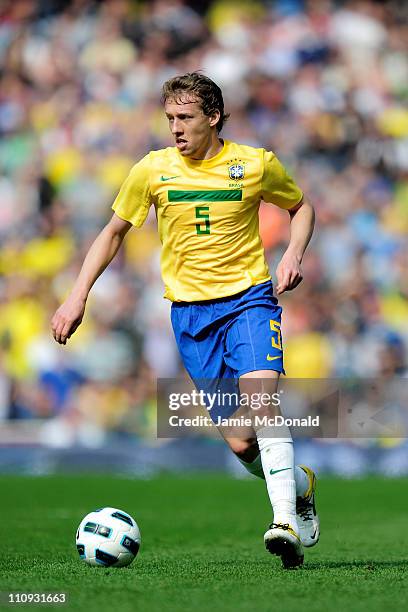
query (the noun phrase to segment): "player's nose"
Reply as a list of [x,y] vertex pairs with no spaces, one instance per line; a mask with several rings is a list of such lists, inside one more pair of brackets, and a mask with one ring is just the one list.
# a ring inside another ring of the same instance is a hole
[[174,119],[171,126],[171,130],[174,135],[178,135],[182,134],[182,127],[180,122],[176,119]]

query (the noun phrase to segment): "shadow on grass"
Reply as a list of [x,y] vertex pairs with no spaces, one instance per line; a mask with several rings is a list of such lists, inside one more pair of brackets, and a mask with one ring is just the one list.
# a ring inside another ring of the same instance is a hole
[[[253,574],[256,566],[256,575],[269,575],[271,570],[275,571],[280,570],[284,573],[289,572],[282,567],[279,559],[273,557],[260,561],[259,559],[253,560],[244,559],[226,560],[213,560],[206,562],[197,561],[193,566],[190,560],[172,562],[170,568],[166,562],[145,562],[142,572],[148,575],[152,573],[159,573],[163,576],[177,575],[186,577],[223,575],[224,578],[229,577],[249,576]],[[387,561],[381,560],[330,561],[310,562],[306,560],[304,566],[298,569],[302,572],[321,572],[333,570],[343,570],[369,571],[376,572],[388,568],[408,570],[408,559],[406,560]]]
[[[335,570],[345,570],[380,571],[387,568],[394,569],[406,569],[408,572],[408,559],[391,561],[381,560],[328,561],[310,562],[306,560],[300,571],[308,571],[312,572],[316,571]],[[254,561],[242,560],[235,559],[233,562],[224,560],[214,560],[204,564],[198,564],[193,571],[201,572],[204,568],[210,573],[222,571],[225,576],[230,576],[240,574],[244,575],[253,571]],[[274,570],[281,569],[285,573],[288,571],[283,568],[279,559],[276,557],[266,560],[256,561],[257,571],[268,573],[273,566]],[[186,566],[187,573],[192,570]]]
[[378,560],[352,561],[332,561],[310,562],[306,562],[303,569],[310,571],[316,570],[333,569],[352,569],[354,568],[374,571],[378,569],[391,568],[404,568],[408,570],[408,558],[407,560],[389,561]]

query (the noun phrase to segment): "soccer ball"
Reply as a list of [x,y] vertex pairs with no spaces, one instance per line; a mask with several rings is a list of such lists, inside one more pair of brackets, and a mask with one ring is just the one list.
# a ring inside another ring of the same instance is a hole
[[87,514],[81,522],[76,533],[76,545],[79,556],[86,563],[92,566],[105,567],[123,567],[129,565],[138,553],[141,541],[141,535],[137,524],[131,516],[121,510],[110,507],[105,507]]

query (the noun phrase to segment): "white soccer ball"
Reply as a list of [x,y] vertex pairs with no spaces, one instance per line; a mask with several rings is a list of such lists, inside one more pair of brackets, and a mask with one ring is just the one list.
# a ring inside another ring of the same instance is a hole
[[78,528],[76,535],[76,545],[79,556],[87,564],[100,567],[124,567],[131,563],[139,551],[141,540],[140,530],[134,519],[127,513],[116,508],[106,507],[94,511],[85,516]]

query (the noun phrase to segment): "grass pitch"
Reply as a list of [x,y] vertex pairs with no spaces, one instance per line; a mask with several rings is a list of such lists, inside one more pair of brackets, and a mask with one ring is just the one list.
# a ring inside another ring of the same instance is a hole
[[[304,568],[293,571],[283,571],[279,559],[268,554],[263,547],[263,534],[271,517],[264,483],[255,479],[239,481],[220,476],[201,476],[182,478],[167,476],[143,481],[100,476],[16,477],[0,477],[2,496],[0,590],[33,592],[66,591],[70,602],[57,608],[91,612],[99,610],[181,612],[192,610],[196,612],[334,610],[365,611],[408,610],[408,510],[408,480],[371,479],[348,481],[322,478],[319,482],[317,501],[322,523],[321,541],[315,548],[306,550]],[[130,567],[121,569],[90,568],[80,561],[75,548],[75,531],[82,517],[91,510],[103,506],[116,506],[135,516],[142,532],[142,546],[137,558]],[[44,605],[43,609],[56,609],[56,606]]]

